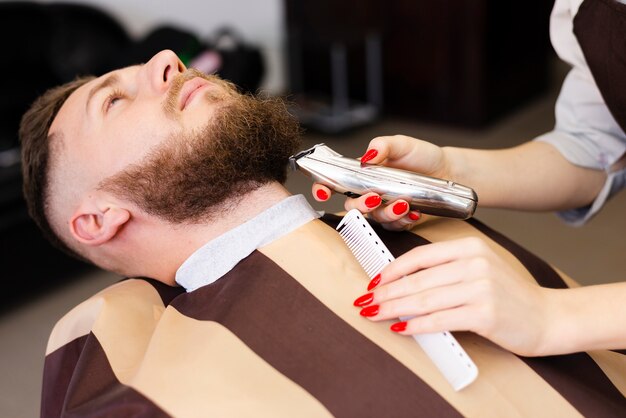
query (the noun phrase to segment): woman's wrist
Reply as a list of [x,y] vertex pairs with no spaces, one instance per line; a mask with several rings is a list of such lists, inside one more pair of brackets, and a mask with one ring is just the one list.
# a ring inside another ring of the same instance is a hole
[[465,150],[462,148],[445,146],[441,148],[442,152],[442,166],[441,170],[445,175],[446,179],[462,184],[467,185],[466,172],[466,162],[463,154]]
[[442,158],[443,172],[447,174],[447,179],[474,189],[478,196],[480,206],[494,206],[494,201],[493,185],[489,183],[488,178],[493,175],[492,170],[488,163],[488,159],[484,152],[464,148],[452,147],[442,147],[443,156]]
[[626,294],[626,283],[616,283],[581,287],[569,289],[543,289],[547,291],[545,321],[546,327],[543,342],[538,349],[540,355],[553,355],[601,349],[621,349],[626,347],[626,338],[623,332],[623,328],[626,321],[626,309],[622,303]]
[[571,308],[571,298],[570,289],[554,289],[542,288],[543,298],[542,302],[543,314],[543,320],[541,328],[538,332],[540,334],[534,356],[541,356],[563,354],[576,351],[575,347],[578,343],[578,330],[575,322],[576,314]]

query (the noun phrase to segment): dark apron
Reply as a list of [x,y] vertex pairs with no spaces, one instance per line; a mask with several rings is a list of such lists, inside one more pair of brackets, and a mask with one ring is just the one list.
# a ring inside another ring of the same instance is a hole
[[614,0],[585,0],[581,5],[574,21],[574,32],[581,47],[588,65],[601,94],[609,110],[623,131],[626,132],[626,5]]

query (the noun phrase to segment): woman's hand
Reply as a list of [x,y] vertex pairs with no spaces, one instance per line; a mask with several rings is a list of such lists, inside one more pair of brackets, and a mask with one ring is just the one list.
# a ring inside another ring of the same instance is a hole
[[[539,211],[572,209],[589,205],[596,197],[606,182],[607,172],[579,166],[571,163],[552,145],[539,141],[533,141],[511,148],[496,150],[485,150],[451,147],[440,147],[425,141],[401,135],[380,137],[372,140],[361,161],[379,164],[453,181],[470,187],[477,193],[481,207],[489,207]],[[410,223],[410,218],[398,223],[407,213],[396,214],[385,205],[370,207],[366,204],[369,194],[356,199],[348,199],[345,204],[346,210],[357,208],[390,229],[398,229]],[[313,188],[313,196],[319,201],[326,201],[332,192],[326,187],[316,184]]]
[[[406,136],[397,135],[395,136],[386,136],[374,138],[370,143],[366,152],[361,158],[361,163],[379,164],[440,178],[450,178],[443,149],[428,142]],[[420,215],[418,211],[410,211],[407,201],[397,200],[383,205],[380,196],[375,193],[369,193],[358,198],[346,200],[345,205],[346,210],[357,209],[363,213],[369,213],[369,216],[388,229],[404,229],[411,226],[419,219]],[[319,201],[325,201],[329,199],[332,193],[330,189],[318,183],[314,183],[312,191],[314,198]]]
[[436,243],[418,247],[406,253],[387,266],[370,284],[367,290],[373,290],[356,300],[353,304],[362,308],[361,314],[375,321],[409,316],[414,318],[391,325],[392,330],[404,335],[446,331],[472,331],[517,354],[530,356],[545,354],[551,350],[548,331],[552,325],[551,321],[555,316],[551,296],[556,290],[543,288],[523,278],[479,238],[466,238],[457,240]]

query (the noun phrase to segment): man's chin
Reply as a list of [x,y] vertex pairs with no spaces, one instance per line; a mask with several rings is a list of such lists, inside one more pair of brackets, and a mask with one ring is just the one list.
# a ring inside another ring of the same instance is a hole
[[[250,96],[239,95],[210,108],[213,113],[207,120],[205,106],[189,107],[184,126],[203,126],[171,138],[149,156],[143,163],[129,168],[107,180],[104,187],[120,198],[133,202],[146,212],[174,224],[192,223],[211,218],[218,207],[230,197],[245,195],[259,186],[273,181],[284,183],[289,156],[296,152],[299,146],[300,128],[294,118],[287,112],[285,103],[279,99],[260,99]],[[196,100],[191,105],[204,104]]]

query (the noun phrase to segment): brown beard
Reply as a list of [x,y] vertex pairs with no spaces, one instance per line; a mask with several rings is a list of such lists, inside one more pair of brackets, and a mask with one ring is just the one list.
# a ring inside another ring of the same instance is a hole
[[275,181],[285,183],[289,156],[294,154],[300,146],[300,129],[298,123],[288,112],[285,104],[281,99],[273,98],[266,99],[235,93],[214,114],[213,119],[204,128],[187,135],[175,135],[155,150],[151,151],[141,163],[132,165],[102,182],[101,189],[111,192],[119,198],[130,201],[146,212],[172,223],[196,223],[209,220],[222,214],[238,202],[240,198],[264,184]]

